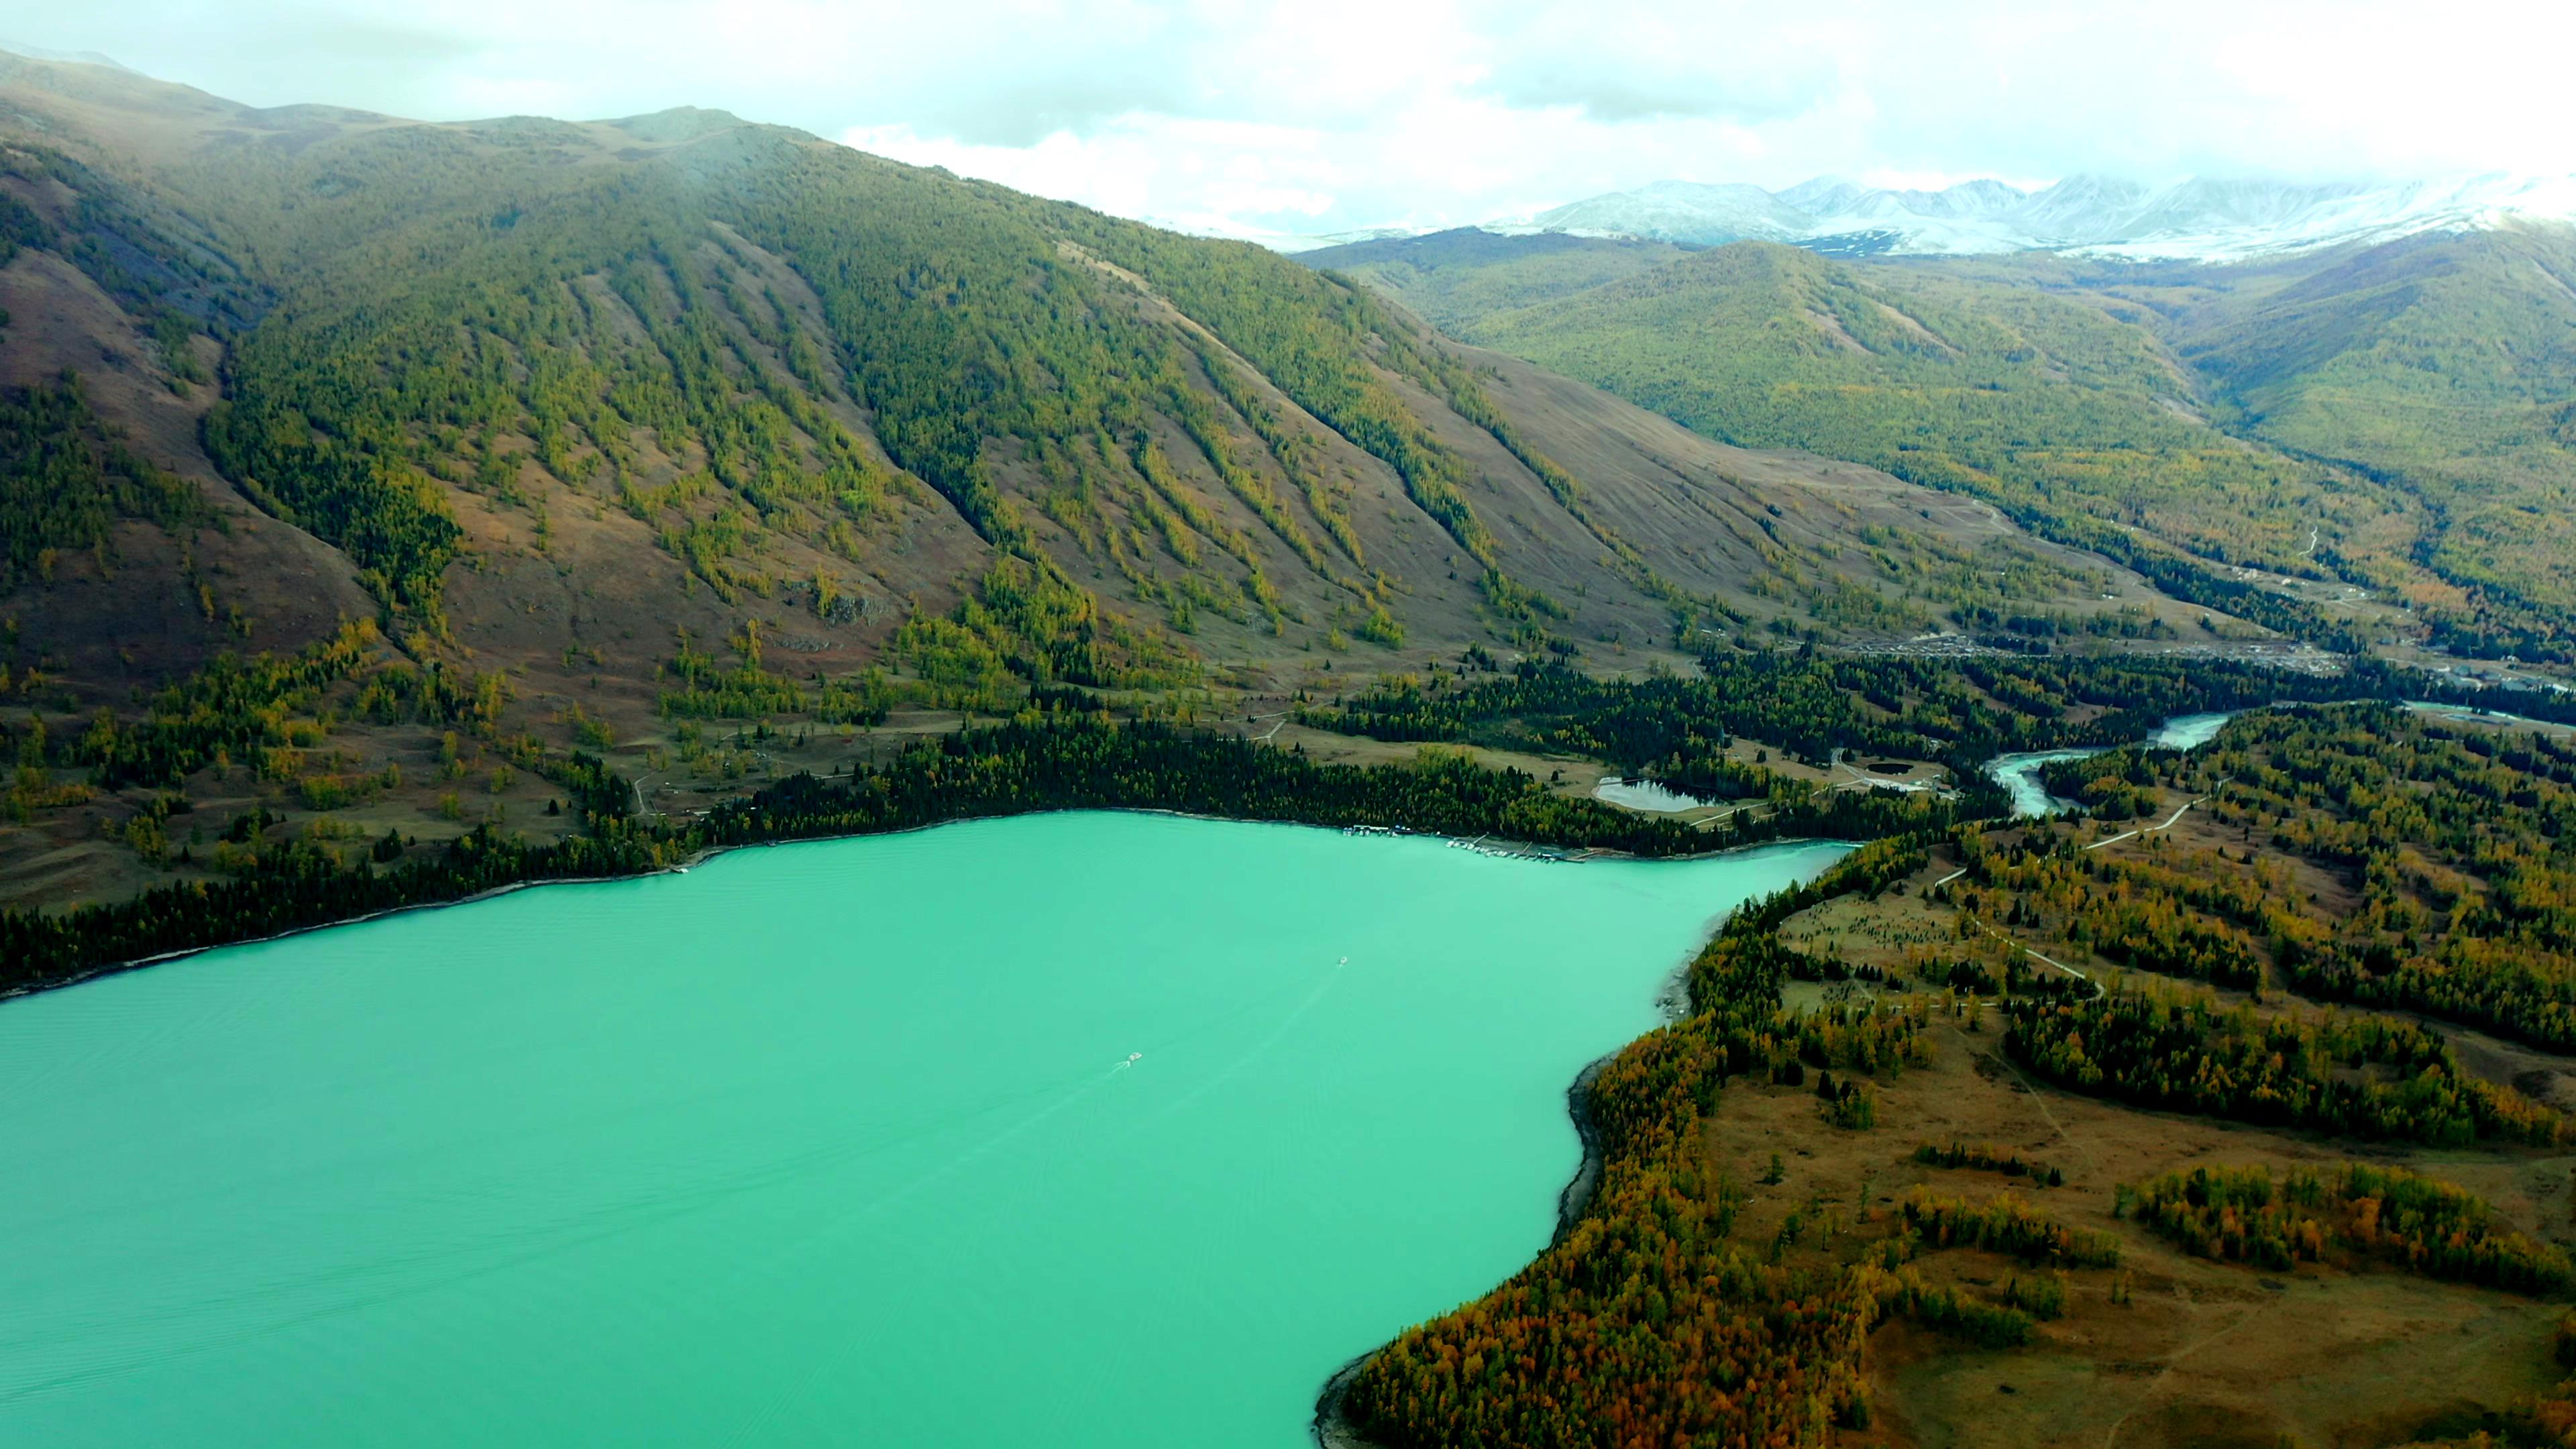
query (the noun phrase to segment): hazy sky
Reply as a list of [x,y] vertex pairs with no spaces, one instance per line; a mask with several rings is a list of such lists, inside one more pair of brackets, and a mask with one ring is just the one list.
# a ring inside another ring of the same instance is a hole
[[1434,4],[1348,0],[1243,3],[753,0],[79,0],[0,17],[0,41],[103,52],[142,71],[259,105],[317,100],[442,120],[521,112],[588,118],[705,104],[1117,212],[1201,226],[1317,233],[1382,222],[1473,222],[1665,177],[1781,186],[1828,171],[1879,184],[1932,184],[1981,174],[2036,181],[2087,170],[2161,179],[2189,172],[2354,179],[2467,170],[2576,171],[2576,133],[2563,108],[2576,7],[2561,3],[2197,0],[2131,5],[2063,0],[1817,0]]

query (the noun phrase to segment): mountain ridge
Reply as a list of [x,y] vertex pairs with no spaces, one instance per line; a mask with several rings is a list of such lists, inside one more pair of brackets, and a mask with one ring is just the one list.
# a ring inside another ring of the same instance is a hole
[[[1867,187],[1828,175],[1774,192],[1748,184],[1664,180],[1475,225],[1496,235],[1545,234],[1711,246],[1746,240],[1779,242],[1843,256],[1998,256],[2031,251],[2137,261],[2244,262],[2435,232],[2479,231],[2532,222],[2576,224],[2576,178],[2487,172],[2373,184],[2195,176],[2158,187],[2113,176],[2078,174],[2029,191],[1994,178],[1979,178],[1934,191]],[[1433,231],[1384,227],[1326,237],[1265,238],[1291,254]]]
[[[938,729],[1066,690],[1172,716],[1339,692],[1341,678],[1484,656],[1587,657],[1606,670],[1680,666],[1708,643],[1897,642],[1961,618],[2114,625],[2222,646],[2190,609],[2107,559],[2035,538],[1999,514],[1851,463],[1729,446],[1515,358],[1453,343],[1373,294],[1250,244],[1200,241],[723,114],[685,109],[598,123],[519,117],[435,124],[327,107],[252,108],[116,70],[0,58],[0,482],[64,505],[0,514],[0,730],[112,742],[174,689],[245,654],[317,661],[339,692],[230,737],[271,773],[251,792],[201,752],[168,766],[181,796],[237,799],[299,821],[362,805],[382,829],[438,839],[548,803],[522,771],[573,747],[700,804],[737,790],[768,734]],[[154,804],[47,778],[9,797],[20,829],[0,830],[0,892],[52,901],[98,897],[187,865],[116,843]],[[420,725],[468,719],[479,750],[517,741],[474,808],[456,796],[457,747]]]
[[2576,600],[2565,571],[2576,479],[2576,228],[2512,221],[2484,231],[2436,232],[2228,264],[2029,253],[2000,256],[1839,258],[1785,244],[1747,241],[1703,249],[1552,234],[1500,237],[1473,230],[1303,254],[1383,291],[1454,334],[1581,377],[1734,443],[1808,447],[2017,506],[2049,504],[2058,527],[2117,552],[2093,527],[2159,537],[2296,594],[2300,575],[2339,577],[2346,596],[2318,600],[2382,640],[2423,639],[2455,659],[2576,661]]

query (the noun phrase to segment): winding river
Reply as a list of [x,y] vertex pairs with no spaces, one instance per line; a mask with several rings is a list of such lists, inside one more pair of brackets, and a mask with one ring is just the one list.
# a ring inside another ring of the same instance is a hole
[[[2091,747],[2001,755],[1986,763],[1985,772],[2009,791],[2016,815],[2027,818],[2051,815],[2073,807],[2072,803],[2050,795],[2038,775],[2045,765],[2097,756],[2115,747]],[[2191,750],[2209,742],[2238,711],[2191,714],[2169,717],[2143,742],[2164,749]]]
[[1440,840],[1084,812],[726,854],[684,875],[540,889],[241,947],[0,1005],[0,1442],[33,1445],[845,1444],[975,1446],[1304,1446],[1317,1387],[1348,1358],[1510,1276],[1544,1244],[1579,1151],[1564,1093],[1583,1064],[1651,1027],[1657,988],[1737,901],[1815,875],[1843,849],[1811,843],[1688,862],[1548,864],[1447,849]]
[[[2049,795],[2038,776],[2044,765],[2107,753],[2111,746],[1999,755],[1985,764],[1984,771],[2009,791],[2016,815],[2028,818],[2055,814],[2071,808],[2073,803]],[[2245,710],[2181,715],[2168,718],[2142,742],[2157,748],[2192,750],[2213,740],[2225,723]],[[2568,726],[2475,706],[2408,700],[2403,707],[2435,719],[2564,732]]]

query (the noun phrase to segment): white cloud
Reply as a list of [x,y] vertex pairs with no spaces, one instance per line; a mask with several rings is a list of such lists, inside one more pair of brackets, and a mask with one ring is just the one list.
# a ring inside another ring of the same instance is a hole
[[602,117],[697,103],[784,122],[890,154],[1121,212],[1246,229],[1322,231],[1390,221],[1467,222],[1665,177],[1786,184],[1823,171],[1870,180],[2041,179],[2090,169],[2162,179],[2186,171],[2364,177],[2485,169],[2576,172],[2576,132],[2558,115],[2564,57],[2576,48],[2576,9],[2475,0],[2435,8],[2408,0],[2191,0],[2070,7],[2057,0],[1813,0],[1810,4],[1360,0],[860,0],[449,0],[433,11],[406,0],[91,0],[8,22],[29,43],[106,52],[150,72],[257,103],[320,100],[441,118],[519,111]]
[[1122,215],[1163,215],[1174,202],[1193,210],[1193,220],[1266,215],[1317,217],[1333,209],[1343,177],[1309,131],[1247,122],[1199,120],[1135,113],[1106,119],[1087,136],[1061,130],[1027,146],[984,144],[922,133],[911,125],[853,127],[838,138],[851,146],[918,165],[936,165],[1041,195],[1076,201]]

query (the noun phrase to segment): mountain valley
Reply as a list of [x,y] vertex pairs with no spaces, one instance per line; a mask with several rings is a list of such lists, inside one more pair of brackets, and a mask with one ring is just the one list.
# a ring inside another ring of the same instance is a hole
[[2576,1449],[2576,238],[2554,183],[1857,186],[1649,186],[1482,226],[1283,250],[1188,235],[714,109],[429,122],[322,104],[248,106],[76,52],[0,54],[0,1079],[23,1177],[0,1273],[0,1431],[34,1442],[862,1441],[1546,1449],[1655,1446]]
[[2576,228],[2531,224],[2228,266],[2026,257],[1847,261],[1773,243],[1745,242],[1684,254],[1662,244],[1450,233],[1301,254],[1372,284],[1449,332],[1601,385],[1712,437],[1750,446],[1808,448],[1991,500],[2037,531],[2145,566],[2164,548],[2254,578],[2284,601],[2265,623],[2384,648],[2427,643],[2458,657],[2566,662],[2572,637],[2564,526],[2576,472],[2565,424],[2576,322]]
[[[496,818],[522,824],[552,797],[527,769],[548,748],[602,751],[623,770],[730,790],[753,755],[707,751],[704,732],[787,717],[804,733],[1008,711],[1029,682],[1089,687],[1187,717],[1329,689],[1341,669],[1399,670],[1470,647],[1640,669],[1715,640],[1900,640],[1965,619],[2100,619],[2149,647],[2245,648],[2268,632],[2167,596],[2124,565],[2032,534],[1987,507],[1849,462],[1727,445],[1507,355],[1458,346],[1362,292],[1252,246],[1192,241],[699,110],[581,126],[526,118],[438,127],[320,107],[255,110],[99,65],[4,61],[0,381],[29,401],[8,420],[16,487],[74,481],[79,509],[12,518],[0,598],[19,725],[71,736],[229,652],[324,650],[345,622],[370,630],[317,739],[261,768],[316,802],[352,797],[362,828],[437,839]],[[112,842],[142,798],[92,797],[51,777],[25,781],[5,848],[13,898],[86,899],[131,887],[136,857]],[[421,744],[408,725],[426,698],[470,700],[474,719],[517,740],[518,765]],[[189,792],[250,805],[201,758]],[[461,769],[500,783],[470,806],[455,788]]]

